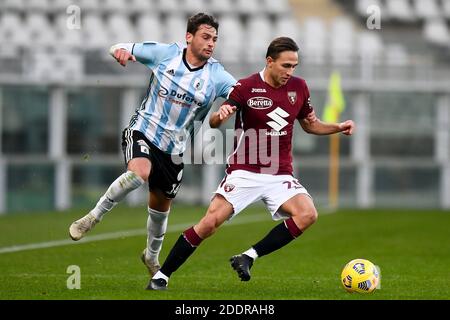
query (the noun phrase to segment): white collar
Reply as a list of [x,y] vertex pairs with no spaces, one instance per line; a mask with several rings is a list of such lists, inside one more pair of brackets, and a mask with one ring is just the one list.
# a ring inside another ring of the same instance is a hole
[[259,72],[261,78],[263,82],[266,82],[264,78],[264,74],[265,68],[263,70]]

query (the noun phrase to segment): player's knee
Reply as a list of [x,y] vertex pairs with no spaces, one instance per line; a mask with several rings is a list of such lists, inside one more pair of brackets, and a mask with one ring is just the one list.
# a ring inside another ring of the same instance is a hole
[[203,239],[204,239],[214,234],[217,228],[216,224],[216,220],[213,215],[208,213],[200,222],[199,225],[199,236]]
[[317,221],[318,217],[318,215],[317,210],[313,207],[304,211],[303,215],[303,220],[306,225],[309,226],[313,224]]
[[148,171],[140,171],[135,173],[140,176],[143,180],[147,182],[149,177],[150,172]]
[[149,168],[142,166],[132,166],[128,168],[128,169],[137,175],[145,181],[147,182],[150,174],[150,168]]
[[298,227],[303,231],[304,231],[313,224],[317,221],[318,215],[317,210],[313,207],[309,208],[304,208],[300,209],[296,212],[293,214],[293,218]]

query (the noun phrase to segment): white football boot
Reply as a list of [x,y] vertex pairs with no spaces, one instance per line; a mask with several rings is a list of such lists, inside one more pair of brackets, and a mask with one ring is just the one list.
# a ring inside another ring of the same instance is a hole
[[99,222],[91,213],[89,213],[80,219],[72,223],[69,229],[69,233],[72,240],[77,241],[79,240],[90,230]]

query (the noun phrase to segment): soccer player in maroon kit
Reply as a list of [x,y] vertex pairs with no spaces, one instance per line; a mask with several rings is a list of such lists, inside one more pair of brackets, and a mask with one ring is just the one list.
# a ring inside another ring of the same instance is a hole
[[169,278],[186,260],[203,240],[212,235],[221,224],[235,216],[246,207],[256,201],[263,200],[275,221],[283,218],[283,222],[274,227],[265,237],[240,255],[233,256],[230,260],[231,265],[242,281],[250,281],[250,269],[256,259],[279,249],[298,237],[317,220],[318,215],[312,199],[305,188],[293,177],[292,160],[292,137],[295,120],[299,121],[305,132],[318,135],[327,135],[341,132],[346,135],[351,135],[355,129],[352,119],[339,123],[325,123],[318,119],[311,105],[308,87],[303,79],[293,76],[293,72],[298,64],[298,46],[291,38],[281,37],[273,40],[268,48],[266,56],[266,66],[264,70],[238,82],[225,103],[210,118],[210,127],[218,127],[236,113],[235,128],[236,132],[235,147],[227,162],[226,175],[216,191],[205,216],[194,226],[184,231],[171,250],[162,267],[149,282],[147,289],[162,290],[167,288]]

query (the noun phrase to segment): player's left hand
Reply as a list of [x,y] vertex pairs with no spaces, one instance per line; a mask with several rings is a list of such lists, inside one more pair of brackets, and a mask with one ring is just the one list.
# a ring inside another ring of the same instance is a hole
[[341,132],[346,135],[352,135],[355,129],[355,125],[353,121],[351,120],[347,120],[339,124],[339,126],[340,132]]
[[236,106],[232,106],[227,104],[223,104],[219,109],[219,119],[222,121],[227,120],[236,110]]

